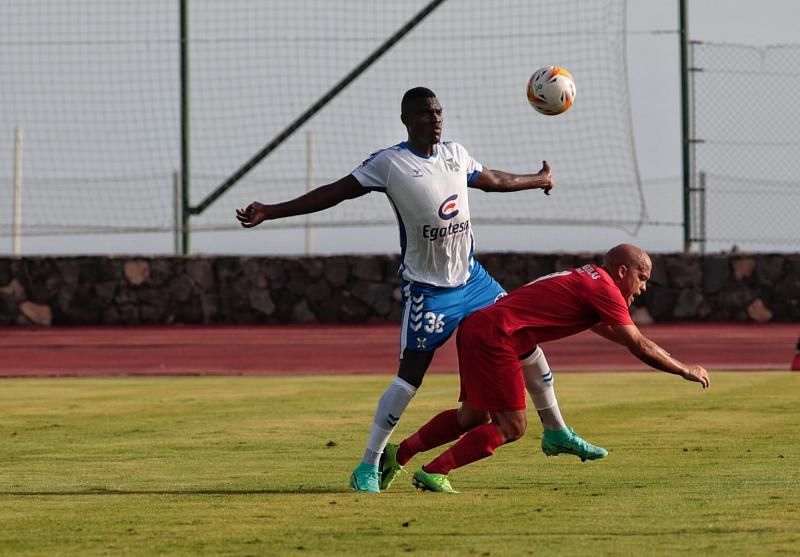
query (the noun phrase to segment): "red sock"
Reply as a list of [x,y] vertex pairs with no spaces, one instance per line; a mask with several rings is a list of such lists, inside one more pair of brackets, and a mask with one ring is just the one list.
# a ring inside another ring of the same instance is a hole
[[404,465],[417,453],[429,450],[459,438],[464,433],[458,423],[456,408],[438,414],[411,436],[401,442],[397,455],[398,464]]
[[497,448],[505,443],[505,439],[497,426],[493,423],[481,425],[470,430],[455,444],[429,464],[422,467],[428,473],[448,474],[451,470],[492,455]]

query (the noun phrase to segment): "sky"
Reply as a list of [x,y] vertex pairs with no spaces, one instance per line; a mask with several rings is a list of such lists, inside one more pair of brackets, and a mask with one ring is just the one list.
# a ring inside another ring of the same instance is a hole
[[[678,27],[678,0],[627,0],[628,68],[634,137],[646,202],[651,219],[666,223],[682,222],[681,164],[681,131],[679,87]],[[758,46],[800,42],[796,24],[800,19],[800,3],[795,0],[726,0],[723,14],[720,0],[688,0],[689,39],[723,43],[741,43]],[[635,235],[612,228],[570,227],[515,227],[510,235],[507,227],[483,225],[474,227],[478,251],[528,251],[534,242],[536,251],[603,251],[610,246],[623,242],[635,243],[653,252],[679,252],[683,250],[683,229],[673,224],[645,226]],[[272,230],[264,234],[257,253],[304,253],[308,241],[312,253],[336,253],[345,245],[359,245],[358,251],[383,253],[397,251],[397,232],[384,227],[371,229],[322,229],[311,233],[310,239],[299,229],[282,231]],[[195,244],[202,245],[202,235],[198,233]]]
[[[656,183],[679,176],[682,161],[679,98],[676,90],[679,68],[674,34],[666,34],[655,40],[647,31],[678,27],[678,2],[670,0],[628,1],[628,58],[634,134],[642,178],[645,183]],[[796,24],[800,19],[800,3],[790,0],[727,0],[723,2],[712,0],[687,0],[689,39],[712,43],[740,43],[761,48],[781,44],[798,44],[800,40]],[[680,251],[682,246],[681,230],[646,227],[638,237],[615,238],[642,244],[657,251]],[[670,182],[667,195],[658,196],[654,187],[646,188],[649,207],[662,207],[662,215],[682,220],[681,192]],[[668,66],[668,72],[652,72],[654,64]],[[782,245],[775,248],[785,252],[788,246]]]
[[[619,242],[633,242],[653,252],[676,252],[682,250],[681,143],[678,52],[678,0],[627,0],[627,65],[634,140],[649,218],[658,224],[644,226],[635,234],[611,228],[549,226],[545,227],[515,226],[510,233],[508,227],[481,224],[474,227],[477,251],[601,251]],[[394,253],[398,252],[398,234],[395,226],[351,228],[319,228],[306,235],[302,228],[195,233],[192,240],[192,253],[281,255],[285,254]],[[720,12],[721,1],[715,0],[688,0],[689,39],[723,43],[739,43],[761,46],[799,42],[796,23],[800,18],[800,3],[790,0],[731,0],[724,2],[724,13]],[[27,237],[23,239],[23,254],[60,253],[101,253],[120,252],[120,238],[113,236],[86,236],[73,238],[66,244],[53,237]],[[129,252],[171,253],[175,247],[171,235],[126,235]],[[0,253],[10,252],[10,237],[0,237],[9,247],[0,245]],[[270,202],[283,200],[263,197],[259,201]],[[580,100],[580,80],[578,76],[578,104]]]

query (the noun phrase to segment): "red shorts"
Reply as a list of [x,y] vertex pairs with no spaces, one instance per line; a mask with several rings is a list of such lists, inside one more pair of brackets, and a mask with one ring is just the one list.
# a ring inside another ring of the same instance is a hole
[[503,411],[522,410],[526,408],[526,391],[520,362],[517,354],[508,337],[498,330],[494,324],[479,312],[472,314],[459,325],[457,336],[457,343],[461,392],[459,400],[465,403],[471,408],[484,411]]

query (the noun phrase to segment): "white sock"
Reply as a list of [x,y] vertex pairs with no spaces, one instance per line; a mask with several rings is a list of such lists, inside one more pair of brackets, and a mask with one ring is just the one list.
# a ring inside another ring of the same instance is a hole
[[395,378],[385,391],[379,400],[364,456],[362,462],[373,465],[378,465],[382,453],[402,414],[415,394],[417,389],[399,377]]
[[537,347],[533,354],[521,362],[526,388],[530,395],[544,428],[550,430],[559,430],[567,427],[560,412],[553,386],[553,375],[541,348]]

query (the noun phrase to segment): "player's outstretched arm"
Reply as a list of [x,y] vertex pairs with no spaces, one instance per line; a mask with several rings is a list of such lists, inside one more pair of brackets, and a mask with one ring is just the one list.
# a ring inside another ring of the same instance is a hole
[[471,186],[487,192],[509,192],[533,189],[542,189],[546,195],[550,195],[550,192],[555,185],[552,175],[551,169],[547,161],[543,161],[542,169],[537,174],[514,174],[492,169],[485,168]]
[[700,383],[704,389],[711,385],[707,370],[700,365],[686,365],[674,358],[657,344],[643,335],[636,325],[630,325],[620,325],[607,327],[603,330],[595,330],[598,334],[626,346],[631,353],[643,362],[653,368],[680,376],[687,380]]
[[327,209],[345,200],[360,197],[368,192],[352,175],[348,175],[335,182],[321,186],[307,193],[292,200],[276,204],[264,204],[257,202],[253,202],[246,207],[236,210],[236,218],[244,228],[251,228],[265,221],[312,213]]
[[591,328],[591,331],[606,339],[621,345],[626,346],[628,345],[623,335],[617,335],[615,327],[601,323]]

